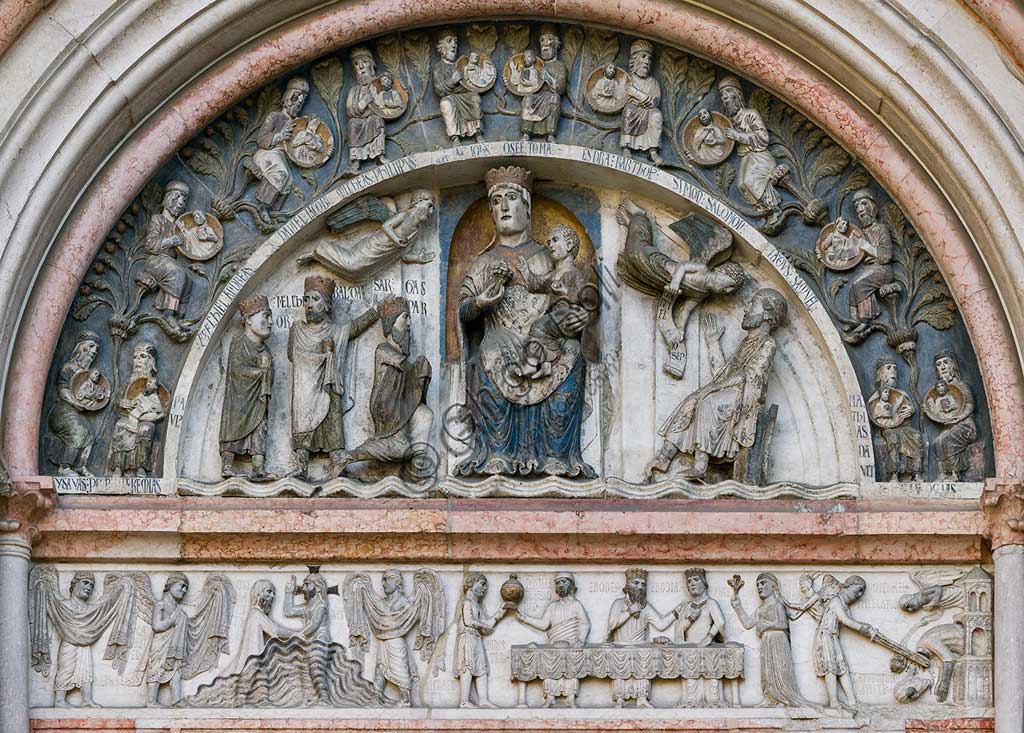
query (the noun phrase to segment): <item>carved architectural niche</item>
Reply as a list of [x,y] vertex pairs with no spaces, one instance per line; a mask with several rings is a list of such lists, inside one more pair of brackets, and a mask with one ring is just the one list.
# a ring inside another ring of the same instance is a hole
[[[899,208],[846,151],[784,102],[702,59],[636,37],[572,24],[480,22],[394,34],[332,53],[275,81],[222,114],[156,176],[105,239],[76,299],[51,367],[39,458],[64,492],[281,495],[467,495],[846,497],[886,495],[977,496],[993,465],[986,398],[966,330],[933,259]],[[139,382],[132,356],[143,342],[156,349],[153,390]],[[257,336],[250,304],[264,297],[271,333]]]

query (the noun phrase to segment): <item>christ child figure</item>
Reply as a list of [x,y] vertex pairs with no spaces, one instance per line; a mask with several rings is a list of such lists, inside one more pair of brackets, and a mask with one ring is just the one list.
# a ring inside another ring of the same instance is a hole
[[559,356],[561,340],[573,336],[561,326],[567,316],[584,306],[582,301],[587,284],[586,274],[574,263],[580,247],[579,235],[571,228],[564,225],[557,225],[550,230],[546,244],[553,266],[549,272],[542,274],[533,273],[525,259],[520,258],[519,265],[529,291],[533,293],[545,293],[553,297],[546,313],[532,324],[523,352],[520,377],[538,380],[552,374],[552,362]]

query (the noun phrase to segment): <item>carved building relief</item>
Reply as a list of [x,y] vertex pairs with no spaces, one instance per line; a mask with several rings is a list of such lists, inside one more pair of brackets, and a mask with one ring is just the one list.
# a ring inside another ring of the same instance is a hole
[[[547,477],[562,495],[706,495],[851,497],[899,482],[977,482],[993,470],[987,404],[967,333],[933,259],[898,207],[842,148],[785,103],[703,60],[643,39],[576,25],[486,22],[390,35],[328,55],[253,94],[217,118],[151,181],[104,241],[76,299],[52,364],[39,458],[66,492],[421,495],[432,493],[530,495],[520,484]],[[590,165],[647,179],[684,195],[671,207],[665,200],[573,175]],[[302,217],[317,217],[318,226],[276,253],[264,250]],[[199,372],[178,369],[198,347],[205,387],[177,390]],[[563,160],[562,173],[538,176],[529,161],[546,155]],[[169,452],[187,457],[171,476],[161,470]],[[420,175],[416,156],[431,156],[438,175]],[[821,347],[825,326],[846,352]],[[814,415],[815,400],[843,418]],[[153,363],[144,375],[135,362],[144,351]],[[487,159],[470,179],[466,162]],[[810,448],[815,433],[830,435],[820,447]],[[504,159],[493,160],[490,146],[501,143]]]
[[[525,567],[482,571],[454,567],[310,567],[302,578],[289,569],[119,571],[112,568],[81,569],[40,565],[32,573],[33,705],[114,708],[170,705],[177,708],[468,708],[558,708],[684,708],[695,714],[765,715],[766,706],[787,709],[803,720],[842,721],[853,715],[861,728],[897,715],[936,719],[992,704],[992,577],[981,567],[775,569],[769,572],[750,567],[682,568]],[[96,577],[103,577],[103,593],[95,593]]]

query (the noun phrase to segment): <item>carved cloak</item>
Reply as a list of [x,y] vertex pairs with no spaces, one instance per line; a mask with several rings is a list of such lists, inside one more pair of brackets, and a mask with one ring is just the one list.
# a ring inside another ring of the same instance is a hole
[[221,451],[264,455],[265,450],[267,413],[273,380],[273,371],[270,361],[270,354],[265,344],[254,340],[244,333],[234,335],[230,343],[226,371],[226,385],[220,429]]

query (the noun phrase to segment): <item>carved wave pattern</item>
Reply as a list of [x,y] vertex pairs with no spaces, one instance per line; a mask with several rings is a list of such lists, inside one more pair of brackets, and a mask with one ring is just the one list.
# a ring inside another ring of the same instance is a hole
[[177,704],[183,707],[361,707],[386,705],[387,701],[370,683],[361,677],[362,666],[359,662],[347,659],[345,648],[339,644],[298,638],[280,639],[270,639],[261,654],[248,657],[241,672],[217,678]]
[[236,477],[217,484],[207,484],[187,479],[180,479],[177,486],[179,495],[206,496],[243,496],[261,498],[288,496],[345,496],[365,499],[386,496],[410,498],[424,498],[432,496],[449,496],[461,498],[515,497],[520,498],[562,498],[709,499],[726,498],[749,499],[804,499],[809,500],[854,499],[859,498],[859,486],[852,482],[842,482],[826,485],[812,485],[788,481],[777,482],[764,486],[753,486],[730,480],[712,484],[700,484],[672,478],[651,484],[633,484],[621,479],[609,478],[580,482],[558,477],[547,477],[533,481],[524,481],[516,477],[492,476],[482,480],[444,479],[437,484],[412,484],[392,476],[373,484],[365,484],[344,478],[336,479],[318,486],[292,478],[281,479],[272,483],[255,483]]

